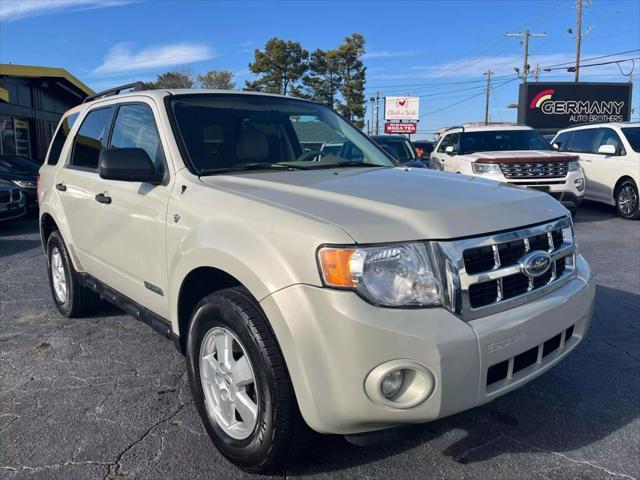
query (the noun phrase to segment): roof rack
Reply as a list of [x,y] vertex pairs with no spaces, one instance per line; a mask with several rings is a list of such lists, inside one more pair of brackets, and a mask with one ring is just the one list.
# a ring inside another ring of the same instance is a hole
[[86,103],[101,97],[114,96],[120,94],[123,90],[137,91],[144,90],[145,86],[143,82],[140,81],[136,82],[123,85],[99,92],[93,95],[87,96],[82,103]]
[[448,127],[444,129],[443,128],[443,132],[445,132],[454,129],[461,129],[463,133],[465,131],[465,127],[464,125],[460,125],[458,126],[454,126]]

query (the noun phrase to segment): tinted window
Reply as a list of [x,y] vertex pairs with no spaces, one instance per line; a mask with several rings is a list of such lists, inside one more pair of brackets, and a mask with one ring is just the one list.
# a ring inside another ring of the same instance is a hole
[[82,124],[78,133],[75,137],[71,165],[77,167],[97,170],[99,157],[100,153],[106,146],[113,113],[113,108],[109,107],[90,111]]
[[547,140],[546,140],[537,132],[533,130],[496,130],[492,131],[462,132],[461,136],[461,143],[460,154],[466,154],[475,152],[498,151],[539,150],[551,150],[552,148]]
[[[170,98],[170,111],[174,118],[175,134],[193,171],[199,174],[213,174],[222,172],[263,169],[278,170],[328,168],[339,166],[362,167],[378,166],[391,167],[395,164],[363,134],[327,107],[304,101],[264,96],[207,94],[203,95],[178,95]],[[325,144],[342,144],[340,151],[321,151]]]
[[566,143],[571,135],[572,132],[562,132],[564,133],[560,133],[554,140],[553,143],[558,145],[558,149],[563,151],[566,147]]
[[111,137],[110,148],[139,148],[143,149],[158,168],[162,168],[164,160],[163,152],[161,143],[156,126],[152,111],[147,105],[137,104],[133,105],[123,105],[118,110]]
[[416,156],[412,146],[408,140],[400,140],[380,138],[375,141],[382,146],[386,146],[394,151],[396,155],[395,156],[399,161],[404,162],[415,160]]
[[632,127],[628,128],[622,128],[622,131],[626,137],[632,148],[635,152],[640,152],[640,127]]
[[617,155],[624,155],[624,148],[620,139],[617,133],[613,130],[609,128],[600,128],[592,151],[596,154],[600,146],[605,145],[612,145],[615,147]]
[[591,128],[593,129],[586,129],[574,131],[567,145],[565,150],[578,153],[588,153],[592,152],[595,138],[598,129]]
[[440,152],[445,152],[446,148],[450,143],[451,137],[451,135],[446,135],[438,147],[437,151]]
[[53,140],[51,146],[47,160],[47,164],[51,165],[55,165],[58,163],[61,152],[70,132],[78,116],[78,113],[74,113],[62,119],[61,123]]

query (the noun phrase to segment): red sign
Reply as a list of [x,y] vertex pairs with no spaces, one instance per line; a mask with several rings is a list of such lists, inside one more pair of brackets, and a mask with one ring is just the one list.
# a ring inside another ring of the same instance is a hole
[[385,125],[385,133],[390,134],[412,134],[416,133],[417,129],[417,123],[391,123],[387,122]]

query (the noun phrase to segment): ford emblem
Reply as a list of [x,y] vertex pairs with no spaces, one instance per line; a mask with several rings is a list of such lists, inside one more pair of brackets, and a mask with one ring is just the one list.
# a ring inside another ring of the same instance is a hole
[[545,274],[551,265],[551,257],[546,251],[536,250],[528,253],[521,258],[520,263],[520,271],[530,278],[536,278]]

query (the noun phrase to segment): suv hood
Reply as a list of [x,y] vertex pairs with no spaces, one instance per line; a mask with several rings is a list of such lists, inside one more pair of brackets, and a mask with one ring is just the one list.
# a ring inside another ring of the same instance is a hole
[[345,231],[358,243],[370,243],[430,239],[448,239],[489,233],[547,221],[567,214],[566,210],[549,195],[480,178],[419,169],[400,168],[345,168],[308,171],[257,172],[201,177],[201,181],[206,185],[315,217],[335,224]]
[[482,163],[509,163],[537,161],[565,161],[575,160],[579,159],[576,155],[558,152],[554,150],[522,150],[518,151],[493,151],[469,153],[462,156],[471,158]]

